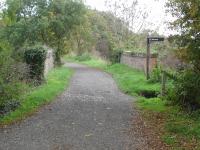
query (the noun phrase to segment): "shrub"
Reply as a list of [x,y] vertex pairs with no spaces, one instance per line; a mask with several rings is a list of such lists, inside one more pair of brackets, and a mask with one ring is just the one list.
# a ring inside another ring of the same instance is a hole
[[0,114],[4,114],[12,110],[13,110],[20,105],[20,96],[23,91],[24,88],[22,88],[23,85],[18,81],[13,81],[15,80],[8,82],[10,83],[1,82],[0,93],[1,97],[0,98]]
[[87,53],[83,53],[82,55],[76,57],[76,60],[81,61],[86,61],[91,60],[91,56]]
[[174,90],[175,94],[173,95],[175,96],[174,99],[177,104],[179,104],[188,110],[192,111],[200,108],[200,91],[199,93],[200,85],[200,74],[197,73],[192,70],[188,69],[185,70],[180,72],[179,71],[177,79],[175,82],[174,87],[175,85]]
[[109,60],[110,58],[111,63],[114,63],[112,64],[116,63],[120,63],[121,56],[122,54],[122,50],[118,49],[114,50],[113,49],[110,53]]
[[153,83],[160,82],[161,82],[162,74],[162,70],[160,66],[157,66],[157,67],[153,69],[151,73],[151,77],[149,81]]
[[24,69],[23,67],[24,65],[17,63],[12,59],[11,54],[12,53],[11,48],[8,43],[4,42],[6,41],[1,41],[0,44],[0,116],[10,111],[15,109],[20,103],[20,96],[24,90],[23,85],[21,81],[26,73],[26,68]]
[[26,63],[29,65],[30,69],[30,75],[31,79],[35,79],[40,82],[44,77],[44,65],[46,57],[47,52],[46,51],[43,46],[42,46],[36,45],[38,46],[27,47],[25,51],[24,58]]

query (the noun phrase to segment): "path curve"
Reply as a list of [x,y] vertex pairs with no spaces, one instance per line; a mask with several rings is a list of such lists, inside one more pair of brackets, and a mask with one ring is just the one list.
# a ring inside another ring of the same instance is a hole
[[133,98],[123,94],[118,89],[111,76],[104,72],[81,65],[72,63],[66,63],[67,66],[75,70],[75,74],[72,78],[69,89],[67,90],[52,103],[44,108],[36,114],[19,124],[13,125],[4,129],[0,129],[0,150],[75,150],[130,150],[138,149],[134,140],[128,136],[128,129],[130,129],[132,116],[135,115],[132,106]]

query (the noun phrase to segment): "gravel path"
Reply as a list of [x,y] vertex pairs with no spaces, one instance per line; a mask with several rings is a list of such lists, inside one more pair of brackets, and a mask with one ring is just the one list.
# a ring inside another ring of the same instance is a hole
[[130,150],[139,149],[137,146],[139,137],[134,137],[130,138],[128,133],[131,126],[132,116],[136,114],[133,110],[132,105],[133,98],[125,95],[120,92],[117,87],[111,76],[96,69],[92,69],[85,66],[72,63],[68,63],[67,66],[75,70],[75,73],[71,81],[71,84],[69,88],[51,104],[40,110],[38,113],[19,124],[12,125],[4,129],[0,129],[0,150]]

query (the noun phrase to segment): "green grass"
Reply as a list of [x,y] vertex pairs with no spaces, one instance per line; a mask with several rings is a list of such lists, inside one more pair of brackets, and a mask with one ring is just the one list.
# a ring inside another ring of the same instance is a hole
[[[151,118],[147,118],[149,121],[154,122],[155,125],[160,123],[157,116],[161,116],[161,120],[164,119],[164,123],[161,121],[163,125],[161,130],[165,130],[162,136],[162,139],[165,143],[170,145],[174,149],[200,149],[200,113],[198,112],[191,114],[181,111],[179,107],[177,106],[166,105],[166,101],[162,100],[159,98],[152,98],[148,99],[137,95],[142,91],[153,91],[160,92],[160,83],[152,83],[147,81],[143,72],[136,70],[121,64],[114,64],[112,65],[98,59],[90,58],[89,60],[79,61],[72,57],[70,61],[75,61],[93,67],[97,67],[111,74],[117,83],[120,89],[125,93],[136,97],[137,99],[136,106],[141,110],[142,110],[147,117],[153,117]],[[67,57],[64,59],[69,60]],[[160,130],[157,127],[156,130]],[[182,146],[184,142],[185,146]],[[198,148],[193,148],[196,146]],[[169,85],[171,86],[171,82]]]
[[108,64],[104,61],[100,59],[90,59],[90,60],[83,62],[83,64],[97,68],[102,68],[102,69],[106,67],[107,65]]
[[[174,149],[200,149],[200,116],[199,112],[194,112],[190,114],[181,110],[179,106],[166,105],[166,101],[164,101],[159,98],[148,99],[140,97],[137,102],[137,106],[142,110],[145,117],[149,117],[146,119],[151,122],[157,122],[159,125],[160,123],[157,117],[157,116],[161,116],[162,119],[164,119],[164,123],[162,127],[164,131],[162,136],[162,140],[167,144],[173,147],[171,148]],[[149,114],[152,114],[150,118]],[[162,121],[161,119],[161,123],[163,123]],[[182,145],[185,144],[185,146]]]
[[165,112],[167,109],[165,103],[166,105],[166,102],[161,100],[160,98],[152,98],[148,99],[143,97],[139,97],[141,98],[138,98],[137,104],[139,108],[144,109],[149,111],[160,112]]
[[169,135],[165,134],[167,135],[163,135],[162,139],[166,144],[171,145],[176,145],[177,141],[176,140],[176,136]]
[[63,91],[64,91],[67,86],[68,86],[70,78],[73,72],[73,71],[65,67],[61,67],[53,70],[48,74],[46,81],[46,83],[34,89],[28,94],[23,97],[25,97],[21,104],[21,105],[19,108],[0,119],[0,124],[3,125],[12,123],[17,121],[22,120],[36,111],[42,106],[52,101]]
[[[165,132],[162,137],[164,142],[176,148],[180,148],[183,141],[184,141],[186,145],[190,145],[197,146],[197,149],[200,149],[200,113],[198,112],[188,113],[181,110],[179,106],[166,105],[166,101],[164,101],[159,98],[148,99],[140,97],[137,102],[138,107],[142,110],[149,114],[152,113],[156,115],[156,114],[160,114],[165,120],[164,128]],[[152,121],[155,119],[151,118],[149,119]],[[181,147],[184,148],[186,147]]]
[[[82,56],[77,57],[69,56],[65,55],[63,59],[67,61],[75,62],[87,65],[92,67],[104,69],[106,66],[107,68],[108,63],[105,61],[101,59],[88,56],[87,58],[82,58],[82,60],[80,57]],[[80,58],[81,60],[80,62]]]
[[136,70],[124,65],[120,64],[113,64],[115,65],[111,65],[105,68],[105,72],[106,71],[112,74],[114,79],[115,79],[119,87],[124,93],[135,96],[136,95],[140,94],[143,91],[154,91],[159,93],[160,89],[160,84],[158,83],[151,83],[147,81],[144,73],[140,71]]

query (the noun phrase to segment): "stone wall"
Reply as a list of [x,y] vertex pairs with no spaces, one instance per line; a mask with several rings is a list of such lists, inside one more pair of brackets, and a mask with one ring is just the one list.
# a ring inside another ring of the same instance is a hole
[[162,67],[166,69],[170,69],[169,68],[174,70],[175,68],[175,70],[180,67],[182,67],[180,68],[184,67],[185,64],[181,61],[179,60],[175,54],[171,52],[172,53],[168,53],[167,55],[160,58],[160,62],[159,62]]
[[44,76],[46,76],[50,70],[54,68],[54,56],[53,49],[48,48],[50,47],[45,46],[44,46],[46,50],[47,48],[47,54],[44,67]]
[[[121,63],[129,66],[136,69],[146,72],[146,55],[142,54],[133,54],[130,52],[125,52],[121,55],[121,59],[120,61]],[[157,64],[157,55],[151,55],[150,60],[150,72]]]

